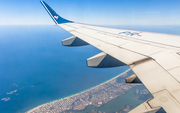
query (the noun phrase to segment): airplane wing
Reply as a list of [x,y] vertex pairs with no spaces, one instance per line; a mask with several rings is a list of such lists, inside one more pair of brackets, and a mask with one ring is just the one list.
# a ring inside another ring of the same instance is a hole
[[146,32],[122,29],[109,28],[105,27],[95,26],[73,22],[65,19],[61,17],[48,5],[44,1],[40,1],[49,14],[57,26],[62,27],[70,33],[75,35],[71,37],[62,41],[62,44],[66,46],[81,46],[89,44],[99,49],[103,52],[92,57],[86,60],[89,67],[96,67],[101,68],[106,67],[114,67],[118,66],[127,65],[134,71],[135,75],[131,76],[126,79],[126,82],[131,83],[131,82],[136,83],[142,82],[149,91],[153,96],[153,97],[129,112],[132,113],[155,113],[162,109],[168,113],[180,113],[180,51],[180,36],[176,35]]

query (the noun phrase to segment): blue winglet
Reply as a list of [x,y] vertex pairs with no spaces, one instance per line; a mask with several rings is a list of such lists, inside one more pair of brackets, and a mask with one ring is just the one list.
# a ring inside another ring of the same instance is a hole
[[49,14],[53,20],[56,24],[60,24],[64,23],[73,22],[68,20],[67,20],[58,15],[48,4],[43,1],[40,1],[41,3]]

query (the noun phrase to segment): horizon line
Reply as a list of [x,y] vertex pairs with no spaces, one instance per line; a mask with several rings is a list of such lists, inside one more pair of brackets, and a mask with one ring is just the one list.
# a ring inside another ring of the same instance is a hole
[[[176,26],[174,25],[180,26],[180,24],[158,24],[160,25],[156,24],[98,24],[100,25],[96,24],[88,24],[91,25],[104,26],[118,26],[122,25],[125,26],[123,25],[127,26],[131,25],[129,26],[138,26],[136,25],[141,26]],[[54,24],[0,24],[0,26],[4,26],[13,25],[13,26],[18,25],[52,25],[57,26]]]

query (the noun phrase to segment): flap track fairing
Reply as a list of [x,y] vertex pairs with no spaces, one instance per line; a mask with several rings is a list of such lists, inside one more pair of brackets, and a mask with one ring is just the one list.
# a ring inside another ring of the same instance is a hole
[[125,79],[126,83],[142,83],[138,77],[134,74],[129,77]]
[[62,40],[62,45],[65,46],[79,46],[90,45],[88,43],[75,36],[73,36],[64,40]]
[[100,68],[105,68],[112,67],[123,66],[127,64],[124,64],[124,63],[109,55],[103,52],[101,53],[96,55],[88,59],[87,60],[87,66],[91,67]]

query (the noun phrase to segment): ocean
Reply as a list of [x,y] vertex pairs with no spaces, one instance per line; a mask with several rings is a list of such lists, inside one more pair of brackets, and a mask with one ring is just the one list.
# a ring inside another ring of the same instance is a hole
[[[62,40],[72,36],[71,34],[59,27],[52,25],[10,25],[5,26],[0,26],[0,99],[7,98],[8,101],[0,100],[0,113],[22,113],[39,105],[71,95],[78,93],[97,85],[102,83],[114,77],[130,68],[127,66],[112,68],[90,68],[86,66],[86,59],[95,55],[102,52],[90,45],[81,47],[66,47],[62,46],[61,41]],[[165,33],[172,34],[176,34],[180,35],[180,26],[110,26],[112,27],[130,29],[145,31]],[[16,92],[10,92],[16,90]]]

